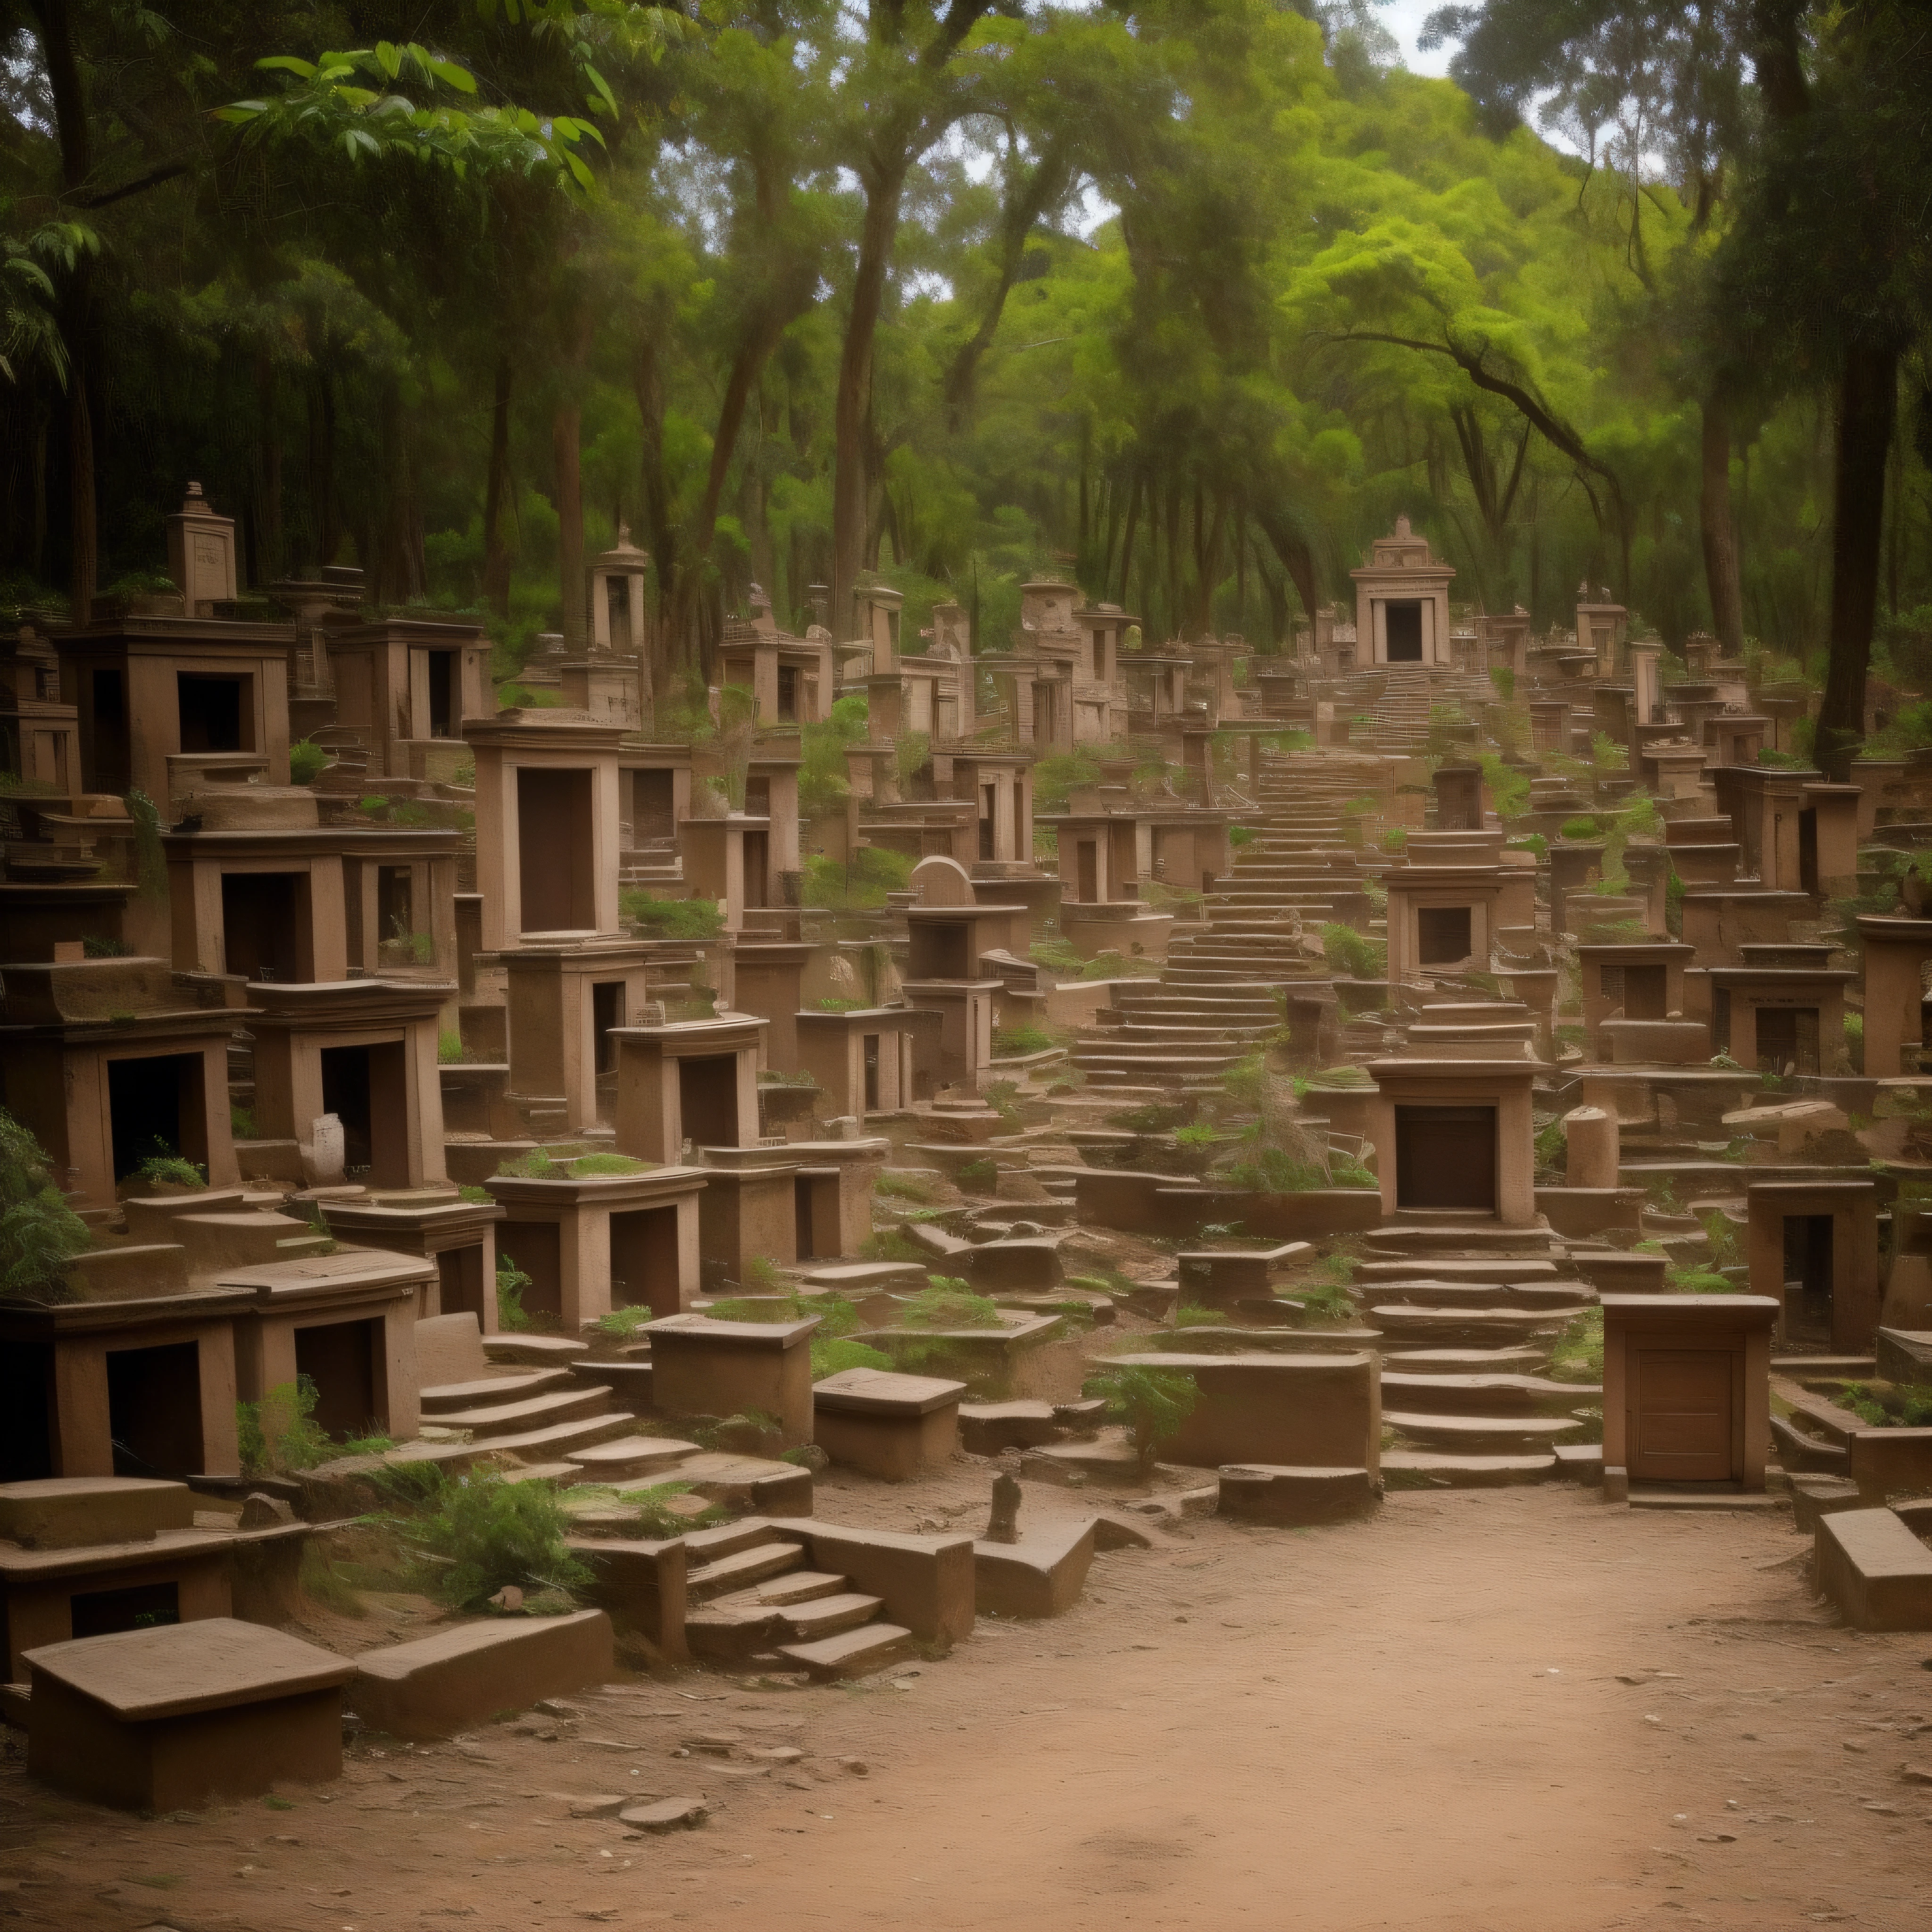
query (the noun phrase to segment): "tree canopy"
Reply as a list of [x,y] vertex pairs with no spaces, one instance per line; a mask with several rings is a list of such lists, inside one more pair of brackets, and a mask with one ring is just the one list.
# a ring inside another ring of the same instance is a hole
[[147,580],[188,478],[239,519],[246,576],[261,586],[330,562],[360,564],[375,604],[474,608],[491,625],[508,676],[543,629],[582,637],[584,561],[628,525],[652,557],[653,650],[666,669],[702,665],[754,580],[795,625],[875,569],[908,591],[911,616],[952,596],[997,635],[1027,574],[1053,568],[1141,615],[1149,638],[1218,628],[1278,645],[1403,512],[1458,568],[1457,596],[1562,622],[1581,581],[1611,588],[1674,645],[1694,628],[1828,672],[1826,726],[1841,734],[1862,714],[1867,656],[1908,681],[1932,630],[1924,378],[1932,99],[1923,11],[1895,0],[1815,8],[1797,0],[1498,0],[1443,9],[1431,30],[1456,44],[1453,81],[1403,72],[1366,6],[1246,0],[428,0],[425,4],[0,0],[0,566],[10,605],[56,605]]

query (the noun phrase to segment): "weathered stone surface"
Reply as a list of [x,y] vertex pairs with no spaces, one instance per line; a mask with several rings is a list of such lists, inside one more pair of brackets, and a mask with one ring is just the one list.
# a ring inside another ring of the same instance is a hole
[[542,1698],[606,1681],[614,1672],[610,1618],[599,1610],[559,1617],[507,1618],[463,1626],[358,1657],[352,1697],[367,1727],[411,1738],[446,1735],[502,1710],[524,1708]]
[[1218,1514],[1235,1520],[1281,1526],[1298,1526],[1346,1520],[1370,1514],[1380,1499],[1378,1486],[1366,1469],[1255,1465],[1226,1465],[1220,1472]]
[[682,1829],[697,1828],[708,1820],[709,1809],[704,1799],[699,1797],[674,1797],[650,1804],[630,1807],[618,1813],[620,1821],[634,1832],[652,1834],[661,1834]]
[[1016,1545],[981,1542],[975,1544],[975,1604],[981,1614],[1040,1618],[1061,1615],[1077,1601],[1096,1549],[1096,1525],[1090,1520],[1074,1530],[1039,1533]]

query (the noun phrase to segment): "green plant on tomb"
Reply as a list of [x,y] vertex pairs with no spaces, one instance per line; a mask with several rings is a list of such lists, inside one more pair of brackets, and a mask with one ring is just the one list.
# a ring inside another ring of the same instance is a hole
[[675,1498],[694,1494],[693,1486],[687,1482],[670,1481],[635,1490],[620,1490],[615,1499],[622,1505],[642,1512],[634,1533],[649,1540],[670,1540],[694,1529],[715,1527],[730,1520],[729,1511],[714,1503],[701,1510],[687,1513],[667,1507]]
[[496,1270],[495,1289],[500,1330],[510,1334],[528,1331],[532,1326],[531,1318],[524,1306],[523,1292],[532,1285],[532,1278],[521,1270],[512,1257],[499,1253]]
[[0,1297],[43,1301],[71,1298],[63,1278],[68,1265],[90,1246],[92,1238],[86,1223],[69,1208],[54,1181],[50,1163],[34,1136],[4,1108],[0,1108]]
[[930,1276],[928,1287],[907,1299],[899,1318],[902,1326],[909,1328],[951,1330],[998,1328],[1004,1324],[997,1304],[989,1298],[974,1294],[964,1279],[935,1274]]
[[810,1344],[811,1371],[814,1382],[856,1367],[890,1371],[893,1366],[892,1358],[878,1349],[861,1342],[844,1337],[821,1338],[815,1336]]
[[394,1520],[394,1528],[416,1557],[422,1586],[454,1609],[476,1613],[491,1608],[491,1599],[510,1586],[525,1592],[524,1614],[545,1614],[574,1607],[571,1592],[590,1583],[592,1574],[566,1546],[571,1525],[553,1484],[539,1480],[511,1482],[495,1474],[474,1472],[445,1481],[422,1515]]
[[1182,1370],[1118,1364],[1088,1378],[1082,1388],[1085,1396],[1103,1400],[1108,1420],[1125,1426],[1144,1472],[1151,1471],[1160,1443],[1174,1436],[1192,1412],[1198,1400],[1198,1390],[1192,1378]]
[[172,1185],[204,1189],[208,1185],[205,1170],[158,1140],[154,1143],[157,1150],[142,1160],[134,1171],[136,1178],[147,1185]]
[[236,1406],[238,1454],[244,1474],[253,1476],[314,1468],[342,1453],[313,1418],[320,1394],[312,1378],[303,1375],[293,1382],[275,1385],[256,1402],[238,1402]]

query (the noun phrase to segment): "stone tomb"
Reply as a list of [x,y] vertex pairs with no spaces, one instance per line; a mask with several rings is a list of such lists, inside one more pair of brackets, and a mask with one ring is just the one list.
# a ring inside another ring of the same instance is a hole
[[944,1466],[958,1448],[958,1410],[967,1384],[959,1382],[860,1367],[841,1372],[813,1384],[814,1440],[833,1461],[885,1480],[905,1480]]
[[495,1286],[496,1226],[505,1217],[501,1206],[441,1196],[426,1199],[379,1196],[322,1199],[318,1204],[332,1236],[359,1246],[422,1257],[435,1264],[436,1279],[423,1283],[418,1302],[417,1319],[464,1313],[474,1315],[483,1334],[495,1333],[497,1324]]
[[566,710],[506,711],[488,721],[470,721],[463,732],[476,756],[477,886],[482,898],[482,950],[499,952],[527,934],[619,934],[618,872],[622,836],[620,813],[620,751],[623,729]]
[[1377,1084],[1368,1136],[1378,1151],[1378,1175],[1384,1216],[1392,1221],[1405,1209],[1448,1212],[1473,1222],[1492,1220],[1507,1227],[1534,1227],[1539,1220],[1534,1201],[1532,1089],[1540,1066],[1528,1059],[1519,1061],[1396,1059],[1372,1061],[1367,1070]]
[[28,1772],[71,1796],[127,1810],[155,1813],[261,1795],[279,1782],[317,1783],[340,1775],[342,1686],[356,1674],[356,1664],[276,1630],[219,1617],[53,1644],[29,1652]]
[[1778,1342],[1785,1349],[1862,1355],[1871,1349],[1880,1316],[1876,1185],[1868,1179],[1832,1179],[1822,1172],[1814,1180],[1754,1183],[1748,1187],[1748,1256],[1751,1292],[1778,1304]]
[[1599,1030],[1604,1022],[1613,1017],[1638,1021],[1662,1021],[1685,1011],[1685,970],[1693,956],[1693,948],[1666,938],[1635,942],[1580,945],[1576,950],[1580,971],[1584,1025],[1588,1053],[1600,1061],[1610,1057]]
[[1655,1484],[1711,1486],[1748,1492],[1762,1492],[1770,1440],[1768,1373],[1771,1332],[1780,1304],[1761,1295],[1604,1294],[1604,1330],[1603,1462],[1605,1472],[1624,1470],[1629,1486]]
[[238,1596],[249,1608],[268,1608],[260,1586],[274,1570],[284,1586],[292,1581],[310,1528],[292,1521],[242,1531],[196,1527],[194,1496],[184,1484],[128,1478],[53,1479],[0,1485],[0,1626],[7,1648],[0,1661],[10,1682],[25,1682],[24,1653],[43,1646],[164,1623],[232,1616]]
[[928,1063],[935,1056],[941,1016],[926,1009],[874,1006],[838,1012],[800,1011],[795,1016],[799,1068],[817,1079],[823,1115],[832,1118],[894,1113],[908,1109],[916,1100],[931,1098],[929,1078],[922,1088],[918,1075],[920,1040],[928,1041]]
[[575,941],[544,937],[505,948],[493,958],[507,973],[510,1101],[527,1114],[541,1114],[545,1126],[567,1136],[614,1123],[616,1111],[617,1033],[642,1015],[651,1000],[650,971],[658,946],[654,941],[598,934]]
[[116,1202],[118,1184],[157,1153],[176,1154],[202,1168],[211,1185],[222,1188],[238,1181],[228,1097],[228,1052],[233,1030],[255,1017],[249,1009],[228,1004],[231,988],[220,982],[176,974],[159,958],[68,959],[5,965],[0,1049],[5,1054],[7,1104],[45,1150],[76,1208],[107,1208]]
[[356,732],[368,744],[369,782],[377,787],[383,776],[399,778],[440,777],[468,760],[461,746],[468,724],[493,718],[496,706],[490,675],[490,640],[479,625],[387,616],[364,622],[332,623],[323,630],[336,698],[336,723]]
[[1388,978],[1392,984],[1420,980],[1432,971],[1451,972],[1487,965],[1499,924],[1499,903],[1509,882],[1502,868],[1493,862],[1449,862],[1408,863],[1388,874]]
[[1164,1352],[1114,1357],[1115,1364],[1182,1371],[1192,1378],[1200,1394],[1194,1409],[1174,1434],[1159,1445],[1162,1460],[1192,1466],[1217,1468],[1228,1464],[1360,1469],[1373,1476],[1380,1471],[1382,1417],[1379,1366],[1374,1355],[1358,1352],[1316,1355],[1266,1352],[1222,1355]]
[[1845,991],[1858,976],[1855,971],[1829,968],[1830,946],[1751,944],[1740,946],[1744,963],[1695,968],[1686,982],[1701,980],[1708,991],[1700,1000],[1694,990],[1689,996],[1709,1012],[1712,1052],[1727,1054],[1743,1066],[1774,1073],[1831,1074],[1838,1072],[1845,1052]]
[[787,1446],[800,1445],[813,1439],[814,1415],[809,1340],[818,1325],[818,1318],[772,1323],[715,1320],[701,1313],[688,1312],[654,1321],[639,1332],[650,1340],[653,1368],[652,1401],[655,1410],[666,1416],[725,1417],[756,1411],[774,1418]]
[[956,861],[935,856],[915,867],[911,884],[920,899],[904,909],[910,938],[902,990],[910,1006],[939,1012],[941,1018],[937,1063],[926,1070],[936,1084],[976,1087],[986,1078],[992,1062],[994,1001],[1003,982],[985,974],[981,956],[1009,945],[1011,921],[1025,914],[1024,905],[980,904],[970,878]]
[[497,1238],[500,1251],[532,1278],[523,1295],[526,1311],[553,1318],[568,1335],[620,1307],[646,1306],[662,1317],[683,1311],[698,1289],[700,1272],[700,1196],[707,1184],[703,1169],[667,1165],[634,1173],[531,1178],[499,1174],[485,1183],[508,1216]]
[[[422,1188],[446,1180],[438,1040],[440,1017],[457,992],[453,982],[409,983],[367,979],[320,985],[265,985],[253,989],[259,1007],[253,1018],[255,1122],[260,1137],[296,1142],[308,1179],[322,1185],[350,1179],[384,1189]],[[316,1123],[331,1114],[341,1124],[342,1167],[332,1172],[326,1139],[318,1140]]]
[[1433,560],[1427,538],[1414,534],[1406,515],[1399,517],[1391,536],[1373,542],[1370,562],[1349,573],[1356,585],[1358,638],[1366,641],[1366,662],[1375,664],[1453,665],[1454,661],[1448,599],[1454,568]]
[[1867,1078],[1896,1078],[1918,1072],[1922,1050],[1932,1040],[1926,1028],[1924,973],[1932,958],[1932,919],[1863,914],[1856,921],[1862,953],[1864,979],[1863,1070]]

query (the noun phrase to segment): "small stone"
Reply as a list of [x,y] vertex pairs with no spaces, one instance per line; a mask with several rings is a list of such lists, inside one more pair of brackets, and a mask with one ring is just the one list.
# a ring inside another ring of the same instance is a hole
[[734,1730],[688,1735],[682,1741],[684,1748],[691,1751],[709,1755],[726,1756],[746,1742],[743,1733]]
[[488,1600],[492,1606],[507,1613],[520,1611],[524,1603],[524,1592],[520,1587],[513,1585],[505,1586]]
[[634,1830],[652,1834],[662,1834],[680,1829],[698,1828],[710,1815],[705,1800],[695,1797],[674,1797],[650,1804],[629,1807],[618,1814],[620,1822]]
[[1900,1766],[1898,1774],[1902,1781],[1916,1785],[1932,1785],[1932,1771],[1910,1766]]
[[794,1745],[754,1748],[746,1754],[751,1760],[777,1766],[788,1766],[799,1762],[806,1754],[800,1748]]
[[844,1757],[837,1760],[839,1768],[850,1774],[860,1777],[869,1776],[870,1766],[866,1760],[855,1757]]

